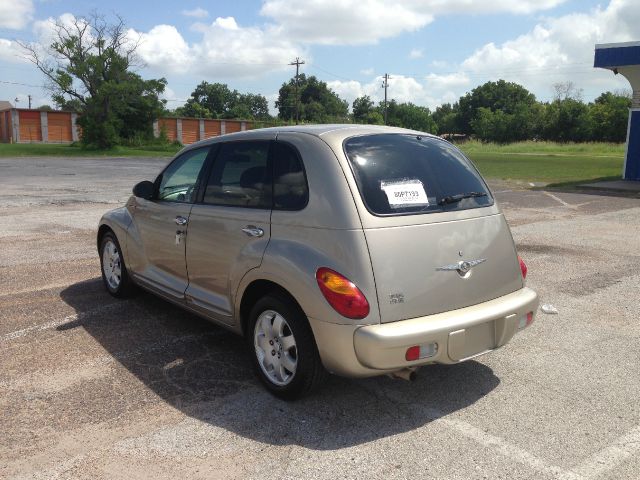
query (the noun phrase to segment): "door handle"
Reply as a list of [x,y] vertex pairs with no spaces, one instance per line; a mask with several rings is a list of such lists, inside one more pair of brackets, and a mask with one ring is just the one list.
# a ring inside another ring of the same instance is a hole
[[261,228],[257,227],[253,225],[248,225],[244,228],[242,228],[242,232],[246,234],[251,237],[262,237],[264,234],[264,230]]
[[188,219],[186,218],[181,216],[177,216],[175,219],[175,223],[178,225],[183,226],[187,224],[188,223]]

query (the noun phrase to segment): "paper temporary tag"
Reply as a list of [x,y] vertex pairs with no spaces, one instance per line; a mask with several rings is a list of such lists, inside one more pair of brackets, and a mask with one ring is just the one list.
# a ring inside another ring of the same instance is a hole
[[391,208],[401,208],[407,206],[429,206],[428,198],[421,180],[408,180],[399,182],[381,182],[381,188],[387,196],[389,204]]

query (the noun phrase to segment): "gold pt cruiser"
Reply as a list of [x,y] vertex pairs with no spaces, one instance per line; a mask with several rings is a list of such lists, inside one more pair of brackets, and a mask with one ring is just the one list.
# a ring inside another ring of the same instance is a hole
[[126,205],[105,214],[100,223],[97,238],[105,288],[117,298],[128,295],[139,286],[245,337],[258,377],[271,392],[289,400],[311,391],[328,372],[351,377],[363,377],[387,374],[412,379],[418,366],[434,363],[454,364],[502,347],[519,331],[532,324],[539,300],[535,292],[525,286],[526,265],[518,258],[510,230],[488,187],[470,161],[452,144],[426,133],[387,127],[347,125],[321,125],[254,130],[207,139],[183,149],[154,180],[138,183]]

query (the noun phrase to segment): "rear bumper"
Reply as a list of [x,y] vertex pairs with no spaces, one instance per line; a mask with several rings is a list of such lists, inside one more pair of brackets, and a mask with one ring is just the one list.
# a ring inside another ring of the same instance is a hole
[[[323,362],[330,371],[347,376],[370,376],[431,363],[453,364],[472,358],[505,345],[519,329],[520,320],[530,312],[536,313],[539,301],[536,293],[528,287],[484,303],[438,314],[390,323],[362,326],[319,324],[325,322],[311,321]],[[408,348],[417,345],[423,346],[437,344],[435,355],[409,362],[404,358]]]

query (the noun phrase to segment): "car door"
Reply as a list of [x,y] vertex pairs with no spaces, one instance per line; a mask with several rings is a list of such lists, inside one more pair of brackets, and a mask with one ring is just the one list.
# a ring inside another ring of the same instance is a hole
[[131,268],[136,281],[176,300],[183,300],[188,281],[185,259],[185,238],[190,212],[198,190],[199,180],[203,171],[203,167],[210,150],[209,146],[188,151],[174,159],[160,175],[156,181],[156,192],[152,200],[136,198],[133,214],[133,222],[129,229],[130,233]]
[[271,140],[238,141],[221,144],[216,157],[212,164],[200,202],[194,205],[190,215],[186,248],[187,265],[189,273],[189,285],[186,292],[186,301],[194,309],[216,320],[229,324],[233,323],[232,297],[239,282],[246,272],[259,266],[270,237],[270,221],[272,198],[270,151]]

